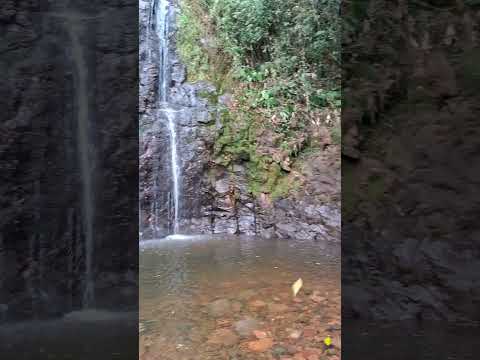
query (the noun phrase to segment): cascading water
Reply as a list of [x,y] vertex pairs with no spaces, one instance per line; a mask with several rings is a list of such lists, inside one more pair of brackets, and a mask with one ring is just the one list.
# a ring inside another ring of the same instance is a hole
[[167,106],[168,96],[168,86],[167,82],[169,67],[168,68],[169,45],[169,4],[168,0],[158,0],[156,11],[156,31],[159,42],[159,72],[160,76],[159,83],[159,99],[162,106]]
[[173,228],[175,235],[178,231],[179,208],[179,198],[180,194],[179,189],[179,174],[180,170],[178,165],[177,142],[175,125],[174,118],[174,113],[170,108],[165,108],[164,111],[167,117],[168,121],[168,126],[170,134],[171,144],[171,160],[172,168],[173,190],[173,204],[174,208],[173,221]]
[[178,2],[173,0],[141,0],[140,5],[140,48],[139,56],[140,84],[139,88],[140,98],[139,116],[140,130],[139,181],[140,205],[140,236],[142,240],[161,239],[169,235],[194,234],[199,230],[198,224],[202,225],[200,232],[209,231],[209,219],[205,213],[207,184],[201,183],[201,191],[196,191],[196,181],[202,178],[207,160],[206,137],[211,131],[204,126],[211,120],[211,108],[200,92],[214,92],[214,87],[202,82],[192,84],[187,81],[187,71],[177,50],[175,21]]
[[157,5],[155,9],[156,13],[156,31],[159,42],[159,81],[158,86],[159,112],[165,116],[168,122],[169,135],[170,141],[171,163],[173,202],[173,220],[172,218],[173,232],[176,234],[179,230],[180,187],[180,171],[177,141],[177,133],[175,121],[175,112],[170,106],[168,102],[169,78],[169,73],[170,69],[169,64],[169,39],[170,33],[169,29],[170,11],[171,7],[168,0],[158,0]]
[[65,26],[71,42],[72,59],[74,64],[75,85],[76,113],[77,131],[76,131],[82,190],[82,199],[81,197],[82,211],[83,231],[85,238],[85,282],[83,296],[83,307],[86,308],[93,306],[94,298],[93,260],[94,240],[93,226],[94,212],[93,179],[92,175],[93,163],[91,154],[92,150],[92,145],[89,139],[89,130],[90,118],[88,88],[88,68],[84,51],[81,41],[81,35],[84,29],[82,22],[83,19],[74,15],[57,15],[66,19]]

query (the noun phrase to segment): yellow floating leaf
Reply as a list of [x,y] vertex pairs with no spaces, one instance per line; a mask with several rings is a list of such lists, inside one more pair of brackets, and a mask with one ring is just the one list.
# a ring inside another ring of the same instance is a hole
[[299,278],[294,284],[293,282],[292,289],[294,297],[296,296],[299,291],[302,287],[303,286],[303,282],[301,278]]
[[332,337],[328,336],[324,339],[324,344],[329,347],[330,345],[331,347],[332,342],[331,338]]

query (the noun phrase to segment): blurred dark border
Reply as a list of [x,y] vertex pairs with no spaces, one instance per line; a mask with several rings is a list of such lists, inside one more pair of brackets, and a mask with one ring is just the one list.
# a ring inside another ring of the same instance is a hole
[[479,35],[480,1],[460,1],[366,0],[343,2],[342,17],[344,24],[342,52],[343,70],[342,129],[342,359],[473,359],[479,356],[480,289],[478,279],[480,272],[480,225],[478,218],[480,207],[479,169],[480,163],[479,111],[480,107],[480,40]]
[[[85,1],[5,0],[0,3],[0,63],[2,75],[0,82],[0,202],[0,354],[1,359],[86,358],[130,359],[138,357],[138,0]],[[82,165],[82,154],[88,154],[88,176]],[[91,189],[89,200],[93,210],[86,208],[85,188]],[[87,121],[83,139],[79,133]]]

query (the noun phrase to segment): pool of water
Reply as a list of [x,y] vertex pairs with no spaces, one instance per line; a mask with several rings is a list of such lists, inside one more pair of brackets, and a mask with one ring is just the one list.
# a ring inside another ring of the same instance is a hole
[[138,317],[138,312],[124,313],[118,313],[99,310],[87,310],[70,313],[59,319],[31,321],[4,325],[0,326],[0,360],[41,360],[45,359],[72,360],[99,359],[126,360],[136,359],[138,355],[137,329]]
[[[263,359],[277,359],[302,356],[307,359],[319,357],[338,358],[340,354],[340,248],[339,243],[310,241],[298,242],[241,237],[176,237],[140,243],[140,359],[144,360]],[[295,298],[293,295],[292,284],[301,278],[304,284]],[[329,335],[334,344],[327,348],[323,341]]]

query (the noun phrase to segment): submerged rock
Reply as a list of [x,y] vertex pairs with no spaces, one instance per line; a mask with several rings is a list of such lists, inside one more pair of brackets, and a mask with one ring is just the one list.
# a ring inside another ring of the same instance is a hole
[[211,316],[216,317],[220,317],[225,315],[231,312],[232,310],[230,301],[226,299],[220,299],[215,301],[208,305],[208,311]]
[[234,328],[237,333],[242,337],[248,337],[252,335],[254,331],[258,329],[260,327],[260,323],[256,319],[249,317],[248,317],[234,323]]
[[250,290],[245,290],[240,292],[236,297],[237,299],[242,300],[248,300],[256,295],[256,293],[254,290],[248,289]]
[[218,345],[230,346],[234,345],[239,342],[239,338],[232,330],[226,329],[221,329],[214,331],[209,337],[207,341],[208,343]]
[[269,305],[268,303],[268,309],[270,313],[283,313],[289,310],[289,308],[287,305],[283,304],[270,303]]
[[273,340],[270,338],[263,338],[265,339],[260,339],[256,341],[252,341],[248,343],[248,347],[251,351],[258,352],[264,352],[270,349],[273,345]]

